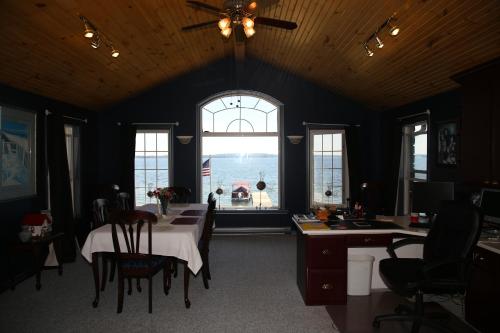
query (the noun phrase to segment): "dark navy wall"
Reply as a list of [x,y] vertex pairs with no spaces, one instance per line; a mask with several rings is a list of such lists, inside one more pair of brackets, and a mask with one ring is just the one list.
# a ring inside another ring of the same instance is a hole
[[[37,195],[33,197],[11,200],[0,203],[1,228],[0,229],[0,261],[5,262],[4,253],[4,247],[11,237],[16,237],[19,230],[22,217],[29,212],[36,212],[42,209],[46,209],[46,185],[44,151],[44,147],[43,143],[44,133],[45,110],[47,109],[54,113],[78,117],[84,117],[89,119],[88,125],[85,125],[85,136],[88,140],[82,143],[83,154],[88,157],[96,154],[94,138],[97,138],[95,114],[74,106],[13,88],[4,85],[0,85],[0,104],[36,112],[37,116],[37,125],[36,123],[37,137],[36,141],[37,147]],[[97,161],[92,158],[84,158],[82,161],[82,182],[89,183],[92,179],[96,179]],[[83,199],[87,199],[90,195],[86,192]]]
[[[301,121],[328,123],[360,124],[363,145],[362,180],[381,179],[381,169],[379,156],[380,144],[380,124],[378,112],[369,110],[360,104],[331,92],[305,80],[254,59],[246,59],[245,64],[236,65],[232,59],[225,59],[169,82],[165,83],[115,106],[101,115],[99,170],[99,180],[103,183],[119,182],[120,164],[113,154],[118,151],[119,141],[117,122],[180,122],[180,126],[174,128],[174,135],[196,135],[196,107],[199,102],[213,95],[224,91],[238,89],[259,91],[273,97],[284,104],[284,135],[305,135],[305,128]],[[285,162],[285,208],[293,212],[303,212],[306,207],[306,180],[306,146],[305,139],[298,145],[291,145],[287,139],[284,146]],[[196,139],[188,145],[181,145],[175,138],[173,147],[174,161],[174,185],[185,185],[194,189],[196,185]],[[217,226],[253,226],[257,225],[246,219],[244,223],[234,216],[217,220]],[[261,219],[259,225],[279,226],[289,225],[289,219],[276,219],[275,217],[264,223]]]

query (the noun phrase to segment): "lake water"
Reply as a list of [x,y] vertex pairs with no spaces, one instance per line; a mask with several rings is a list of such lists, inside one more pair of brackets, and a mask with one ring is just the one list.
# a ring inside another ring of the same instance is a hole
[[[236,208],[231,200],[232,184],[239,181],[245,181],[249,183],[250,190],[255,198],[259,195],[256,185],[262,173],[266,186],[265,191],[268,195],[274,207],[279,207],[278,157],[274,155],[250,155],[243,156],[225,155],[220,155],[211,156],[211,176],[202,176],[203,200],[204,202],[210,192],[215,192],[219,186],[225,191],[220,197],[216,195],[221,207]],[[333,157],[333,169],[315,169],[314,174],[315,182],[314,197],[315,201],[339,204],[342,199],[342,190],[341,185],[342,181],[341,160],[340,156],[315,156],[315,165],[331,166]],[[143,188],[136,188],[136,200],[138,205],[152,201],[144,195],[146,191],[154,188],[158,179],[158,186],[168,186],[168,156],[159,156],[157,160],[155,157],[136,157],[136,168],[140,167],[153,168],[157,165],[165,170],[146,170],[136,173],[136,185]],[[426,157],[416,155],[415,164],[417,169],[426,169]],[[329,189],[334,193],[331,197],[326,197],[324,192]],[[202,163],[210,157],[204,155]],[[304,162],[304,169],[307,167]]]

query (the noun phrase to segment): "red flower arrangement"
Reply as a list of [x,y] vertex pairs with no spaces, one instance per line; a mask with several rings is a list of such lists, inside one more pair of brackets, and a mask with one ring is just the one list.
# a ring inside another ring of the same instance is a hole
[[170,201],[173,197],[175,194],[172,188],[170,187],[166,187],[162,188],[158,188],[152,191],[147,191],[147,196],[151,198],[154,197],[160,200],[165,200]]

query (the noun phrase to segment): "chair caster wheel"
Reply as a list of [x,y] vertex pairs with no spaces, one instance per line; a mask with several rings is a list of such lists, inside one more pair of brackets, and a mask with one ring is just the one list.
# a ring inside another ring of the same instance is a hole
[[380,328],[380,321],[376,320],[375,319],[372,323],[372,326],[375,328]]
[[185,306],[188,310],[189,309],[191,304],[189,300],[187,299],[185,299]]
[[94,300],[92,303],[93,308],[97,308],[98,304],[98,300]]

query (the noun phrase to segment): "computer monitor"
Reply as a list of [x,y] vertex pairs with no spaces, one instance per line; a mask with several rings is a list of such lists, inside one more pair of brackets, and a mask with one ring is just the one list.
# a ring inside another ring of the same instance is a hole
[[432,215],[437,213],[443,201],[454,199],[454,182],[412,182],[412,200],[411,211],[414,213],[425,213],[428,215]]
[[486,189],[482,189],[481,194],[480,208],[481,208],[484,215],[484,221],[495,224],[500,226],[500,189],[488,189],[484,188]]

